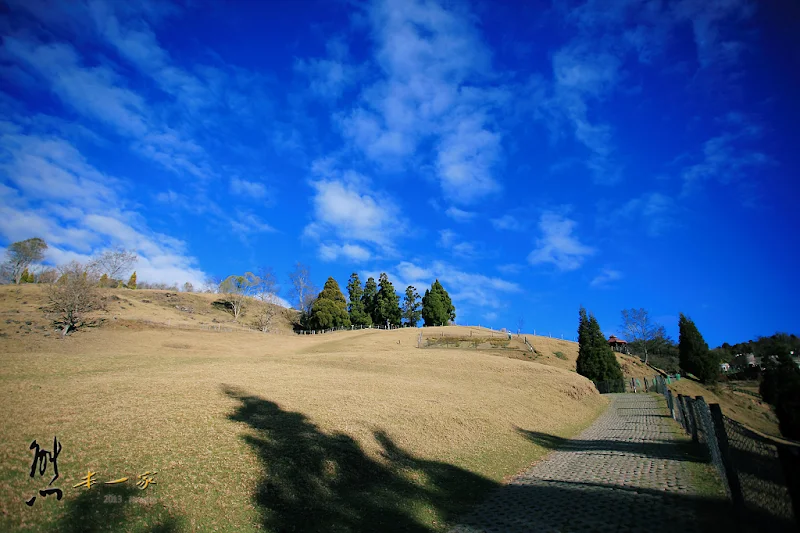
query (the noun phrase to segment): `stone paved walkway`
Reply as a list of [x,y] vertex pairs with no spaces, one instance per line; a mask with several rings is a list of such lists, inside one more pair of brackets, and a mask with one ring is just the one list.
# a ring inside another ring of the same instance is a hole
[[527,437],[556,451],[491,494],[486,501],[460,520],[450,533],[497,532],[599,532],[668,531],[672,533],[686,533],[721,530],[724,526],[719,519],[727,514],[727,505],[722,501],[699,497],[693,488],[687,462],[697,460],[690,443],[676,440],[674,423],[656,396],[644,394],[615,394],[608,410],[588,429],[576,438],[568,440],[549,435],[523,431]]

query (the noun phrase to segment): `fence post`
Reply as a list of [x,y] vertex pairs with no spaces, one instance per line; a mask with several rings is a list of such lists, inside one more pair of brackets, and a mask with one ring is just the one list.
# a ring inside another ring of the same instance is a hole
[[672,391],[668,389],[667,392],[667,397],[668,405],[672,418],[675,419],[675,413],[673,397]]
[[722,413],[719,404],[710,404],[709,407],[714,428],[714,432],[718,443],[722,465],[724,469],[730,495],[734,505],[734,509],[737,513],[744,507],[744,502],[742,490],[737,473],[730,457],[730,449]]
[[695,406],[696,401],[688,396],[686,399],[687,402],[691,426],[691,434],[693,442],[698,443],[699,441],[698,428],[698,424]]

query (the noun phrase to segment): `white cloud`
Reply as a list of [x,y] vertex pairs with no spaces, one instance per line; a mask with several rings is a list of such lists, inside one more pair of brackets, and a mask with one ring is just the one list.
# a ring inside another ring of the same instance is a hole
[[707,140],[703,145],[703,150],[699,161],[684,168],[681,174],[684,183],[682,193],[686,195],[691,193],[698,189],[704,181],[713,180],[726,184],[737,182],[744,176],[744,172],[751,168],[767,167],[775,164],[773,158],[761,151],[751,147],[752,143],[759,140],[762,134],[761,128],[744,116],[736,113],[729,113],[723,120],[724,129],[722,133]]
[[235,177],[231,179],[230,185],[230,189],[233,194],[240,195],[257,199],[264,199],[268,193],[267,187],[262,183],[249,181]]
[[365,248],[359,245],[349,244],[340,245],[336,244],[327,244],[321,243],[319,249],[319,255],[322,260],[327,261],[336,261],[340,259],[344,259],[355,262],[363,262],[370,259],[371,253]]
[[448,10],[436,2],[379,0],[369,10],[372,33],[376,46],[375,61],[380,69],[380,79],[363,89],[354,109],[336,115],[343,135],[375,164],[390,168],[403,168],[420,160],[431,166],[441,186],[442,194],[456,204],[468,205],[499,191],[501,187],[494,176],[495,167],[502,159],[501,135],[494,121],[496,109],[509,101],[502,89],[486,89],[479,86],[491,77],[489,50],[481,40],[472,16],[463,9]]
[[479,255],[476,244],[471,242],[463,241],[458,241],[458,235],[450,229],[440,230],[439,246],[450,250],[454,256],[460,257],[466,259],[470,259],[478,257]]
[[62,139],[45,135],[17,132],[0,135],[0,175],[7,185],[1,191],[5,201],[0,206],[0,235],[10,241],[25,239],[34,234],[44,239],[50,245],[45,258],[52,264],[60,264],[73,260],[85,261],[94,253],[112,245],[119,245],[136,251],[140,259],[135,267],[140,280],[169,283],[189,281],[199,286],[206,276],[186,253],[183,241],[150,230],[135,211],[128,209],[120,194],[129,187],[124,181],[101,172],[89,164],[73,145]]
[[513,264],[503,264],[496,267],[498,271],[506,275],[517,274],[522,271],[523,267],[522,265],[511,263]]
[[489,219],[493,227],[498,230],[521,231],[524,229],[524,225],[515,217],[509,214],[506,214],[499,218]]
[[399,275],[403,280],[409,280],[428,279],[434,276],[433,272],[429,269],[418,266],[410,262],[405,261],[398,264],[396,268]]
[[[368,181],[363,176],[350,172],[339,173],[326,161],[318,161],[313,170],[318,174],[329,178],[311,182],[314,192],[312,199],[314,220],[305,227],[304,236],[326,242],[330,236],[337,238],[340,243],[335,249],[341,255],[344,246],[360,244],[357,248],[349,248],[349,255],[356,259],[365,255],[361,250],[372,253],[364,247],[369,246],[384,254],[394,254],[394,239],[404,232],[405,224],[397,207],[392,200],[372,189]],[[320,252],[325,257],[331,257],[332,251],[329,241]]]
[[590,286],[596,288],[602,288],[607,287],[614,282],[622,278],[622,273],[616,270],[605,268],[591,281]]
[[[491,277],[481,274],[465,272],[451,264],[443,261],[435,261],[426,267],[405,261],[398,264],[394,270],[387,273],[399,291],[409,285],[414,286],[422,295],[429,288],[435,279],[439,280],[448,292],[457,308],[461,307],[484,309],[488,308],[497,309],[505,306],[508,295],[516,294],[522,291],[521,287],[517,284],[497,277]],[[377,272],[363,272],[365,277],[372,276],[378,278]]]
[[471,220],[475,217],[475,213],[473,212],[463,210],[453,206],[452,206],[445,210],[445,215],[457,222],[467,222]]
[[[551,81],[542,81],[535,77],[532,83],[536,114],[547,123],[554,141],[566,133],[589,152],[584,164],[598,183],[612,184],[620,180],[623,170],[616,155],[612,126],[603,118],[600,104],[617,89],[630,90],[630,84],[622,84],[628,74],[624,66],[632,56],[641,63],[650,64],[654,58],[661,57],[683,38],[686,30],[693,32],[699,66],[698,74],[711,77],[709,85],[716,92],[729,90],[739,84],[735,72],[741,55],[747,48],[742,22],[754,15],[756,3],[749,0],[728,0],[721,2],[710,2],[703,0],[680,0],[673,2],[644,2],[636,0],[588,1],[575,5],[568,3],[556,4],[552,13],[559,17],[558,24],[566,23],[572,30],[572,38],[552,55],[553,74]],[[691,83],[696,83],[696,76],[687,76]]]
[[545,89],[547,96],[541,97],[538,103],[540,116],[546,119],[554,139],[560,137],[564,128],[570,130],[573,138],[587,149],[590,154],[585,163],[597,183],[615,183],[621,176],[612,158],[613,150],[610,125],[590,121],[590,104],[599,100],[614,89],[620,78],[620,62],[615,56],[584,45],[578,41],[566,46],[555,53],[552,58],[553,76],[552,84]]
[[439,234],[440,234],[439,244],[444,247],[449,247],[454,244],[457,237],[456,233],[448,229],[440,230]]
[[361,74],[361,69],[350,63],[347,45],[338,39],[333,39],[326,44],[328,56],[323,59],[296,59],[294,67],[296,71],[306,76],[310,83],[309,88],[311,92],[325,99],[336,100],[350,87],[356,82]]
[[528,260],[532,265],[547,263],[554,264],[560,271],[571,271],[579,268],[587,257],[595,254],[595,249],[580,242],[573,232],[577,224],[575,221],[553,212],[545,212],[540,216],[539,227],[542,236],[536,240],[536,248],[528,255]]
[[676,225],[679,208],[671,197],[657,192],[651,192],[629,200],[620,206],[613,209],[613,214],[605,218],[606,223],[611,223],[611,219],[616,220],[624,220],[629,223],[631,219],[637,219],[639,224],[646,228],[648,235],[655,237],[662,235],[668,229]]
[[131,147],[140,154],[179,174],[186,173],[202,178],[209,177],[208,165],[205,161],[205,153],[198,145],[175,130],[160,123],[152,114],[148,105],[140,95],[124,86],[124,82],[110,66],[103,65],[91,67],[84,64],[76,51],[71,45],[60,43],[45,44],[16,37],[4,38],[3,49],[6,54],[45,80],[51,90],[66,104],[87,117],[106,125],[119,134],[132,140]]
[[229,218],[228,221],[235,234],[241,237],[256,233],[273,233],[278,231],[275,228],[261,220],[261,218],[251,213],[243,212],[239,212],[236,218]]
[[183,104],[193,108],[203,107],[212,103],[214,96],[201,80],[192,74],[174,64],[169,55],[160,45],[150,26],[136,14],[137,21],[136,28],[128,26],[117,17],[114,4],[101,1],[92,1],[89,6],[89,11],[98,31],[122,56],[133,64],[145,75],[152,77],[162,90],[180,99]]

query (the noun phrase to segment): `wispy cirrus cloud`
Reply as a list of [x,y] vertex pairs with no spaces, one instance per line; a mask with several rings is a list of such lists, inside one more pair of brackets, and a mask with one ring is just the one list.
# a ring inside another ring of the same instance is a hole
[[590,283],[590,286],[594,288],[608,288],[616,281],[624,277],[620,271],[608,268],[604,268]]
[[462,223],[468,222],[474,219],[477,213],[457,208],[453,205],[445,210],[445,215],[457,222]]
[[346,243],[344,244],[332,244],[322,243],[319,247],[319,257],[325,261],[331,261],[344,260],[357,263],[362,263],[370,259],[373,255],[365,247],[355,244]]
[[127,204],[122,193],[129,185],[127,181],[102,172],[90,164],[75,147],[63,139],[17,126],[6,130],[0,137],[0,176],[5,184],[0,189],[0,235],[9,242],[29,238],[32,233],[43,238],[50,245],[45,258],[52,264],[60,264],[72,260],[86,261],[93,253],[109,246],[120,245],[136,251],[140,257],[135,267],[140,279],[170,283],[190,282],[200,285],[205,277],[182,241],[151,230],[134,209]]
[[721,133],[703,142],[702,154],[694,154],[687,157],[695,159],[694,163],[685,166],[679,175],[683,181],[682,195],[686,196],[698,190],[704,182],[712,180],[725,185],[735,183],[742,179],[747,170],[775,165],[775,160],[768,154],[753,145],[762,138],[762,128],[748,117],[739,113],[729,113],[719,121],[722,127]]
[[268,195],[268,188],[264,183],[246,180],[235,177],[230,180],[230,189],[233,194],[239,196],[243,196],[261,200],[265,199]]
[[92,66],[85,64],[73,46],[65,43],[44,43],[31,38],[9,36],[5,38],[3,44],[3,54],[27,68],[46,82],[47,86],[67,105],[87,117],[109,127],[117,134],[131,140],[131,147],[140,154],[177,173],[187,173],[200,178],[209,178],[211,173],[207,164],[205,151],[196,143],[179,132],[165,125],[152,113],[149,105],[143,97],[126,87],[125,80],[107,65]]
[[577,223],[573,220],[555,212],[546,212],[541,215],[539,222],[540,237],[536,240],[536,248],[528,255],[528,262],[533,265],[544,264],[551,264],[562,271],[569,271],[578,269],[582,265],[586,258],[594,254],[597,250],[582,243],[574,233]]
[[364,67],[352,63],[346,43],[341,38],[333,38],[326,43],[327,58],[295,58],[294,70],[306,77],[310,82],[309,89],[314,95],[323,99],[335,101],[341,97],[344,92],[356,84],[364,72]]
[[447,229],[439,231],[439,246],[448,250],[455,256],[464,259],[474,259],[480,256],[477,243],[461,240],[454,231]]
[[502,161],[502,135],[495,123],[496,110],[507,103],[508,96],[501,87],[488,87],[485,82],[492,77],[489,50],[480,37],[473,20],[465,7],[448,9],[436,2],[379,0],[366,8],[371,36],[375,45],[373,59],[378,68],[376,82],[363,86],[354,108],[334,114],[345,140],[379,168],[403,169],[411,163],[429,167],[440,185],[442,194],[456,205],[468,205],[500,191],[501,185],[494,175],[496,166]]
[[[451,264],[443,261],[434,261],[426,265],[422,265],[404,260],[386,272],[395,281],[395,287],[399,290],[410,285],[414,286],[421,294],[437,279],[441,282],[450,295],[457,308],[475,310],[490,308],[499,309],[507,305],[507,299],[523,291],[519,284],[496,277],[492,277],[477,273],[466,272]],[[369,271],[363,274],[366,276],[378,277],[378,272]]]
[[729,0],[725,2],[706,2],[702,0],[683,0],[668,3],[631,0],[589,0],[584,2],[556,2],[553,14],[575,30],[573,37],[552,55],[552,78],[534,77],[532,83],[535,114],[547,124],[554,142],[567,136],[582,145],[589,154],[584,163],[596,183],[613,184],[620,180],[624,171],[616,147],[611,117],[603,117],[601,104],[614,93],[630,87],[624,83],[629,73],[624,64],[631,59],[649,67],[655,59],[667,58],[671,46],[681,38],[684,27],[691,28],[694,38],[697,62],[696,75],[719,81],[711,84],[715,89],[719,85],[729,88],[734,85],[740,57],[748,47],[741,37],[740,24],[752,16],[755,10],[755,3],[750,0]]
[[521,231],[525,229],[526,225],[521,222],[518,217],[516,217],[510,214],[506,214],[500,217],[490,219],[490,222],[494,228],[498,230]]
[[606,204],[601,208],[604,213],[600,225],[608,226],[620,221],[628,225],[634,220],[637,227],[644,227],[648,236],[655,237],[664,235],[666,231],[678,225],[681,211],[681,207],[671,196],[658,192],[650,192],[630,199],[620,205],[616,204],[616,208]]

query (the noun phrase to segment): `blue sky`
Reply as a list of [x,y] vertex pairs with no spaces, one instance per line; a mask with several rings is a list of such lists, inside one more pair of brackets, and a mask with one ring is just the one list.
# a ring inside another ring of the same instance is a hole
[[800,9],[792,2],[705,1],[471,2],[429,0],[218,2],[52,2],[14,0],[0,19],[0,245],[39,235],[49,243],[48,263],[83,260],[111,245],[137,249],[139,279],[200,286],[204,279],[272,266],[288,299],[288,274],[297,260],[309,265],[317,286],[333,275],[343,287],[353,270],[365,277],[387,271],[399,292],[412,283],[421,293],[437,276],[455,300],[459,322],[514,328],[522,315],[526,330],[574,339],[579,304],[595,312],[606,334],[617,333],[622,308],[645,307],[676,337],[678,313],[691,315],[711,346],[784,330],[797,332],[798,123],[800,114]]

